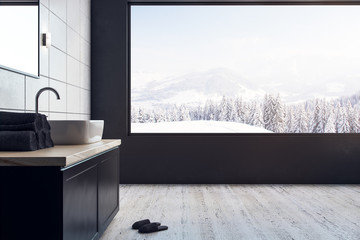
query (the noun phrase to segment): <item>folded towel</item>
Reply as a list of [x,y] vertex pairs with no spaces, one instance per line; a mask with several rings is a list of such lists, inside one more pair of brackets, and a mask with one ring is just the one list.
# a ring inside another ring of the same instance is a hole
[[38,132],[44,130],[50,130],[51,128],[47,120],[45,115],[40,115],[38,120],[35,122],[27,123],[23,124],[11,125],[0,125],[0,131],[26,131],[28,130]]
[[42,128],[46,130],[50,130],[51,128],[51,127],[48,121],[47,120],[47,116],[42,114],[39,116],[41,116],[42,122]]
[[31,123],[29,123],[14,125],[0,125],[0,131],[28,131],[26,130],[33,131],[39,131],[41,130],[40,126],[35,124],[35,122]]
[[45,131],[45,148],[55,147],[54,146],[53,140],[52,140],[50,131]]
[[0,111],[0,125],[13,125],[24,124],[34,122],[40,120],[38,119],[40,115],[39,113],[22,113],[6,112]]
[[37,150],[40,148],[39,147],[36,135],[34,131],[0,131],[0,151],[32,151]]
[[[28,132],[26,131],[33,132],[35,135],[36,145],[37,149],[33,146],[31,146],[35,148],[31,150],[41,149],[55,146],[54,145],[51,136],[50,130],[51,128],[46,116],[42,114],[34,113],[20,113],[4,112],[0,112],[0,132]],[[19,135],[6,133],[8,134],[4,135],[3,134],[3,138],[11,136],[13,138]],[[11,151],[8,145],[4,145],[6,149],[0,148],[2,150]],[[19,148],[22,148],[22,143],[19,142]],[[27,142],[29,139],[24,139],[23,141]],[[27,149],[22,149],[25,150],[29,150]],[[27,144],[24,145],[27,146]]]
[[47,120],[45,115],[36,113],[23,113],[1,112],[0,110],[0,131],[20,131],[31,130],[37,132],[43,130],[43,129],[50,130],[50,126]]
[[42,131],[36,132],[37,142],[38,140],[39,149],[47,148],[55,146],[51,138],[51,135],[49,131],[48,130],[44,130]]

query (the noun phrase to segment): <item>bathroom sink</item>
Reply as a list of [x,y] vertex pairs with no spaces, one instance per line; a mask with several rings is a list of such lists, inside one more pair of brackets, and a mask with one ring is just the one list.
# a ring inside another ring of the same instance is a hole
[[48,120],[51,127],[51,136],[53,141],[55,145],[62,145],[83,144],[87,144],[97,142],[101,140],[103,132],[104,124],[104,120]]

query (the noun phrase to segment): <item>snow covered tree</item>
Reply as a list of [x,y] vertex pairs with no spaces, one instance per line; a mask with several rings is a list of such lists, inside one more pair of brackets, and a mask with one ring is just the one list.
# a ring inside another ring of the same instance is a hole
[[189,110],[187,109],[185,105],[181,105],[178,111],[178,121],[190,121],[191,119],[189,114]]
[[231,121],[233,118],[235,113],[233,103],[231,99],[224,96],[223,96],[222,100],[219,106],[219,115],[218,120],[221,121]]
[[215,120],[216,107],[214,102],[211,100],[207,100],[205,104],[204,110],[203,113],[203,119],[206,120]]
[[354,110],[354,116],[355,122],[354,126],[355,126],[356,133],[360,133],[360,112],[358,107],[355,107]]
[[203,110],[201,106],[200,105],[192,111],[193,113],[191,115],[191,120],[202,120],[203,118]]
[[285,130],[285,112],[284,107],[281,101],[280,95],[277,95],[277,97],[275,97],[270,94],[269,95],[265,95],[264,102],[264,110],[263,108],[264,115],[263,113],[265,129],[272,131],[276,133],[283,133]]
[[294,113],[293,113],[294,111],[292,107],[288,107],[286,111],[285,129],[286,134],[287,133],[291,133],[293,132],[294,119]]
[[274,110],[274,122],[275,126],[274,131],[276,133],[283,133],[285,129],[285,116],[286,118],[284,106],[282,102],[279,93],[275,99]]
[[323,132],[326,133],[336,133],[335,124],[334,108],[333,104],[329,103],[327,103],[324,99],[323,105],[322,116]]
[[349,133],[350,131],[350,127],[346,110],[346,108],[341,106],[340,105],[338,102],[335,118],[335,132],[338,133]]
[[252,111],[251,117],[250,124],[254,126],[261,127],[263,128],[264,126],[262,110],[261,109],[260,104],[254,101]]
[[140,123],[145,123],[145,114],[143,109],[141,108],[139,108],[138,113],[138,118],[137,122]]
[[228,119],[228,115],[227,102],[225,97],[224,95],[219,105],[219,111],[218,120],[221,121],[226,121],[227,117]]
[[158,123],[159,122],[165,122],[166,120],[166,114],[165,114],[163,109],[158,108],[154,110],[153,113],[154,118],[154,122]]
[[266,93],[264,97],[263,108],[263,120],[265,129],[269,130],[272,129],[272,125],[271,127],[272,121],[271,123],[272,117],[272,107],[270,99],[272,96],[267,94]]
[[174,106],[172,107],[167,109],[166,112],[166,121],[168,122],[172,122],[177,121],[178,117],[177,116],[177,110],[176,106]]
[[139,115],[138,117],[139,112],[138,109],[137,109],[133,107],[131,109],[131,123],[138,123],[138,121]]
[[321,109],[321,103],[319,99],[316,99],[314,109],[312,118],[311,123],[311,132],[314,133],[323,133],[322,123],[322,119],[321,114],[322,116]]
[[250,116],[248,105],[241,97],[240,98],[236,98],[234,105],[237,122],[244,123],[248,123],[249,119],[249,114]]
[[237,97],[236,99],[235,97],[234,104],[234,117],[233,121],[236,122],[244,123],[244,119],[242,117],[242,106],[243,104],[242,99],[241,97]]
[[166,122],[200,120],[208,120],[237,122],[265,128],[276,133],[304,133],[308,132],[313,133],[360,133],[360,93],[350,97],[343,97],[334,100],[316,99],[308,100],[302,103],[287,105],[283,104],[279,95],[265,94],[263,102],[254,99],[250,101],[246,101],[241,97],[229,97],[223,96],[219,102],[209,98],[205,103],[200,103],[196,106],[190,105],[182,105],[179,107],[175,105],[156,105],[146,109],[142,106],[132,106],[131,111],[131,123],[137,123]]
[[347,100],[347,102],[345,106],[347,116],[349,125],[349,132],[352,133],[356,133],[358,130],[360,125],[359,120],[354,109],[351,104],[350,100]]
[[151,123],[155,122],[154,112],[152,111],[146,111],[143,116],[144,123]]
[[340,129],[341,129],[340,123],[341,121],[343,112],[341,111],[341,107],[340,102],[337,102],[335,107],[334,114],[334,121],[335,129],[335,133],[341,133]]
[[251,124],[252,110],[253,112],[252,105],[250,102],[244,102],[243,105],[242,111],[242,115],[244,119],[244,123],[247,124]]
[[292,130],[292,132],[297,133],[307,133],[308,131],[308,119],[307,115],[305,111],[304,105],[300,105],[297,109],[294,116],[294,124]]

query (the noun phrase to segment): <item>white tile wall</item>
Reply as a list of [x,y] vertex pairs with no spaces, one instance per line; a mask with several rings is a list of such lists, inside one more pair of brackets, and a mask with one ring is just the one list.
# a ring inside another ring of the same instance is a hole
[[39,108],[41,112],[49,116],[50,119],[90,119],[90,28],[90,4],[91,0],[40,0],[40,33],[51,32],[52,36],[52,45],[50,48],[40,47],[40,78],[38,79],[24,76],[24,75],[0,69],[0,111],[34,112],[35,106],[35,96],[38,90],[43,87],[49,86],[54,88],[59,92],[61,99],[57,100],[55,95],[51,92],[43,92],[39,100]]
[[80,62],[72,57],[71,56],[67,56],[67,83],[73,85],[80,87],[80,66]]
[[40,0],[41,4],[48,8],[49,8],[49,0]]
[[62,112],[66,113],[67,111],[67,92],[66,83],[65,83],[50,79],[50,87],[56,89],[60,96],[60,100],[58,100],[54,94],[50,94],[52,95],[49,97],[50,108],[49,106],[50,111],[57,112]]
[[78,60],[80,60],[80,35],[73,30],[69,27],[67,27],[67,53],[73,57]]
[[67,95],[68,93],[67,100],[67,112],[70,113],[79,113],[80,111],[80,88],[69,85],[67,85]]
[[50,48],[50,78],[51,78],[64,82],[66,82],[66,65],[67,57],[65,53],[52,46]]
[[[40,79],[30,78],[32,77],[26,77],[26,110],[35,110],[35,96],[39,89],[50,86],[49,85],[49,80],[47,77],[41,76]],[[39,98],[39,111],[49,111],[49,103],[48,105],[49,99],[49,92],[47,91],[41,94]]]
[[90,79],[90,67],[85,65],[86,64],[80,63],[80,79],[81,88],[85,89],[90,90],[90,81],[87,80]]
[[90,120],[91,118],[91,116],[90,115],[86,115],[82,114],[81,116],[81,120]]
[[80,34],[85,41],[90,42],[91,29],[90,24],[90,18],[88,17],[83,13],[81,13],[80,18],[80,23],[81,21],[80,28]]
[[88,66],[90,66],[90,51],[88,51],[86,50],[90,48],[90,43],[81,38],[80,43],[80,61],[84,64]]
[[82,89],[80,91],[80,104],[81,102],[80,109],[80,113],[85,114],[90,114],[90,105],[88,101],[87,100],[90,96],[90,91]]
[[50,118],[48,119],[55,120],[65,120],[67,119],[67,115],[68,114],[64,113],[50,112],[48,116]]
[[50,13],[49,26],[49,30],[51,33],[52,41],[52,46],[55,47],[64,52],[66,52],[67,35],[66,30],[67,30],[66,23],[62,20],[52,13]]
[[67,120],[76,120],[81,119],[80,114],[73,114],[67,113]]
[[81,13],[83,13],[86,17],[90,18],[91,10],[91,5],[89,0],[80,0],[80,9]]
[[49,4],[50,10],[60,18],[66,21],[66,2],[67,4],[66,0],[49,0]]
[[78,10],[80,10],[80,0],[67,0],[67,22],[68,26],[69,26],[78,33],[80,33],[80,12],[82,12]]

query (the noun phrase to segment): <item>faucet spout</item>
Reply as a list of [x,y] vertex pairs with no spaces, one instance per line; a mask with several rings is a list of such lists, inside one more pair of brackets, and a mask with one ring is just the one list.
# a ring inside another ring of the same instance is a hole
[[38,104],[39,98],[42,92],[46,91],[47,90],[54,92],[57,97],[58,100],[60,100],[60,97],[58,92],[53,88],[49,87],[47,87],[40,89],[37,93],[35,99],[35,112],[38,113]]

